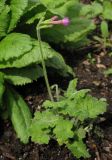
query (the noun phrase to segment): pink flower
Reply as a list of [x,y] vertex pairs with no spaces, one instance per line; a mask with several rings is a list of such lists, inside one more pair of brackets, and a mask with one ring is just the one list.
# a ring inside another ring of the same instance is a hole
[[66,18],[62,19],[62,23],[64,26],[68,26],[70,23],[70,21],[68,17],[64,17]]
[[58,20],[58,18],[59,17],[55,16],[51,18],[51,22],[49,23],[56,25],[61,24],[59,25],[68,26],[70,23],[70,21],[68,17],[63,18],[62,20]]

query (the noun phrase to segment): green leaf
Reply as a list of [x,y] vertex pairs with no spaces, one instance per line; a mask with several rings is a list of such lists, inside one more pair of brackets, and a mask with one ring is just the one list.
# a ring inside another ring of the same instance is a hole
[[36,123],[34,122],[39,123],[37,124],[41,126],[41,128],[45,129],[43,128],[48,128],[50,125],[50,127],[54,127],[57,122],[59,118],[59,116],[57,116],[48,110],[41,112],[36,112],[35,114],[34,121],[32,122]]
[[91,118],[95,118],[100,114],[104,114],[102,113],[106,112],[106,104],[107,106],[106,102],[102,101],[103,100],[98,100],[95,98],[91,96],[88,95],[83,97],[79,97],[75,96],[77,97],[73,99],[75,100],[70,100],[66,101],[67,103],[65,108],[64,106],[62,110],[60,110],[60,113],[62,113],[66,115],[69,114],[71,116],[77,117],[79,120],[84,121],[86,119]]
[[67,0],[60,0],[56,1],[52,0],[41,0],[39,1],[43,4],[49,9],[55,8],[60,6],[67,2]]
[[92,2],[94,3],[88,4],[83,6],[80,13],[82,16],[86,16],[90,18],[94,18],[96,16],[100,15],[103,11],[103,7],[100,3],[96,2]]
[[81,127],[76,131],[77,133],[78,139],[81,140],[84,138],[85,138],[86,134],[86,131]]
[[112,20],[112,2],[107,0],[103,1],[103,8],[104,6],[103,15],[104,19],[111,20]]
[[39,124],[34,124],[30,129],[31,140],[34,142],[41,144],[48,144],[50,139],[49,132],[49,130],[44,130],[44,131],[39,127],[41,126],[36,126]]
[[75,92],[68,96],[70,97],[67,98],[72,99],[73,99],[77,101],[81,99],[81,98],[85,98],[87,94],[90,90],[91,89],[82,89],[80,90]]
[[22,15],[23,15],[24,11],[28,4],[28,0],[18,0],[20,1],[16,0],[11,0],[11,6],[10,4],[11,12],[11,19],[9,27],[8,32],[12,31],[13,28],[15,28],[17,23]]
[[65,106],[66,106],[67,102],[65,99],[63,100],[62,100],[58,102],[53,102],[49,100],[47,100],[43,103],[43,107],[47,108],[45,109],[51,108],[55,109],[62,108]]
[[0,84],[0,107],[2,105],[2,101],[4,92],[5,92],[5,85],[4,84]]
[[1,71],[0,74],[0,107],[2,105],[2,101],[3,95],[5,91],[4,79],[4,75]]
[[43,143],[48,144],[49,140],[50,140],[50,136],[49,131],[50,133],[50,127],[53,128],[56,124],[59,118],[60,117],[55,115],[51,112],[47,111],[43,111],[41,114],[41,112],[37,112],[36,111],[35,116],[32,122],[30,129],[29,129],[32,140],[33,141],[38,143],[41,144]]
[[30,128],[30,134],[32,138],[32,141],[37,142],[41,144],[44,143],[48,144],[49,141],[51,136],[50,132],[52,128],[53,129],[53,133],[54,133],[59,144],[63,144],[67,142],[65,141],[68,141],[68,139],[73,137],[74,134],[72,130],[71,130],[73,126],[73,123],[71,121],[63,119],[63,118],[58,115],[54,114],[54,113],[47,110],[46,111],[40,112],[36,112]]
[[70,144],[67,145],[68,149],[70,149],[74,156],[76,156],[78,158],[84,157],[85,158],[89,158],[90,156],[86,148],[86,145],[81,141],[75,141],[74,143]]
[[60,56],[62,55],[57,52],[51,49],[53,51],[52,54],[54,56],[46,61],[46,66],[55,68],[56,70],[57,68],[57,72],[61,75],[66,76],[68,75],[68,73],[72,75],[74,74],[72,68],[70,66],[66,65],[66,64],[62,56]]
[[106,74],[104,75],[112,75],[112,68],[107,69],[104,73]]
[[0,14],[2,12],[4,8],[5,2],[6,1],[2,0],[0,2]]
[[4,77],[8,82],[13,84],[14,85],[24,85],[28,83],[30,83],[34,80],[36,80],[40,77],[43,76],[43,71],[41,67],[36,65],[37,66],[31,66],[23,68],[18,69],[16,68],[2,70],[3,73],[5,74]]
[[20,95],[15,91],[11,88],[7,88],[6,95],[6,99],[7,99],[6,103],[7,109],[8,109],[10,118],[12,122],[14,128],[17,134],[18,138],[20,138],[20,140],[24,143],[28,143],[29,137],[29,132],[28,130],[30,126],[31,122],[31,115],[30,111],[28,107]]
[[76,92],[77,80],[78,79],[73,79],[75,80],[71,80],[69,84],[66,92],[65,95],[67,97],[71,96],[72,94]]
[[72,138],[74,134],[72,130],[71,130],[73,126],[73,123],[71,121],[62,119],[63,118],[60,118],[56,125],[56,126],[53,131],[53,132],[56,136],[56,138],[59,144],[61,145],[67,142],[69,138]]
[[3,7],[1,14],[0,15],[0,37],[2,37],[6,35],[9,23],[10,18],[8,14],[10,10],[9,6],[7,4],[5,7],[4,5],[4,9]]
[[39,19],[45,15],[45,14],[44,10],[43,12],[35,14],[34,16],[27,20],[26,24],[30,24],[34,23],[35,20]]
[[[45,15],[46,11],[46,7],[37,0],[35,1],[28,1],[28,5],[26,9],[25,10],[24,16],[23,19],[24,17],[24,22],[27,24],[31,24],[35,22],[35,20],[36,20],[40,21],[38,20]],[[36,22],[37,24],[37,21]]]
[[[24,34],[17,33],[14,33],[10,34],[5,38],[1,41],[0,46],[0,68],[9,68],[14,67],[19,68],[34,64],[38,64],[42,63],[42,58],[39,47],[39,44],[37,40],[33,39],[29,36]],[[47,43],[44,42],[40,42],[42,43],[43,57],[48,67],[54,67],[54,68],[59,70],[59,74],[61,71],[61,75],[65,76],[68,73],[73,74],[72,69],[67,65],[66,64],[62,56],[57,52],[50,47]]]
[[101,99],[98,100],[97,98],[91,96],[87,96],[87,98],[85,98],[84,104],[87,108],[87,112],[89,113],[89,118],[95,118],[100,114],[104,114],[102,113],[106,112],[106,107],[107,103]]
[[31,39],[31,37],[27,35],[18,33],[14,33],[10,34],[0,42],[0,61],[6,60],[5,61],[13,58],[17,58],[17,57],[21,56],[32,49],[32,44],[33,46]]
[[[77,85],[73,83],[76,82],[72,80],[68,88],[70,89],[68,93],[70,94],[67,94],[66,93],[65,91],[65,98],[64,96],[59,102],[52,102],[48,101],[48,100],[43,103],[43,105],[45,108],[49,108],[54,110],[58,110],[58,114],[59,113],[66,115],[69,115],[70,117],[74,117],[81,121],[84,121],[85,119],[92,118],[96,118],[99,114],[103,114],[106,110],[107,103],[105,101],[99,100],[87,94],[89,90],[88,89],[84,89],[77,91],[77,89],[74,93],[74,91],[70,91],[71,90],[71,86],[74,85],[74,90],[76,86]],[[68,96],[67,98],[66,95]],[[71,94],[69,93],[71,92]]]
[[[41,52],[40,54],[39,44],[37,40],[33,40],[33,38],[31,42],[30,40],[30,44],[32,41],[32,49],[28,52],[26,54],[22,54],[24,55],[17,58],[19,59],[16,59],[16,60],[12,62],[10,66],[12,67],[16,67],[19,68],[27,66],[33,64],[40,64],[42,61]],[[54,53],[55,51],[46,43],[42,42],[43,56],[44,60],[46,60],[52,58],[54,55],[53,51]]]
[[106,39],[106,38],[110,37],[109,36],[108,23],[106,21],[102,21],[101,23],[101,27],[102,37]]
[[45,16],[46,10],[45,6],[44,6],[38,2],[34,2],[34,6],[33,6],[29,9],[28,10],[26,13],[25,18],[26,16],[26,24],[31,24],[35,22],[35,20],[37,20],[41,19],[42,16],[43,18],[44,14]]
[[39,5],[40,4],[40,0],[28,0],[28,5],[25,11],[27,12],[33,9]]

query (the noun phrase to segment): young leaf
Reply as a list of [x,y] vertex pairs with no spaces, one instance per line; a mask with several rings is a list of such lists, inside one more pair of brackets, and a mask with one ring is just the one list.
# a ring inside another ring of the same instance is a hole
[[[53,110],[58,110],[58,112],[65,115],[69,115],[71,117],[76,117],[78,120],[83,121],[86,119],[91,118],[95,118],[100,114],[104,113],[106,111],[106,107],[107,103],[105,101],[99,100],[87,94],[89,90],[88,89],[84,89],[77,91],[77,89],[74,93],[71,89],[71,85],[72,86],[73,84],[75,88],[76,87],[74,83],[72,83],[76,81],[73,81],[73,79],[70,83],[68,88],[70,89],[67,95],[65,91],[65,98],[64,96],[63,99],[58,102],[55,102],[45,101],[43,105],[45,108],[49,108]],[[70,91],[71,90],[71,95],[70,92]],[[67,98],[66,95],[68,96]]]
[[53,102],[49,100],[47,100],[43,103],[43,107],[47,109],[50,108],[55,109],[59,109],[65,107],[67,103],[68,102],[64,99],[65,100],[62,100],[58,102]]
[[11,6],[10,4],[11,12],[11,19],[9,27],[8,32],[12,31],[13,28],[15,28],[17,23],[22,15],[23,15],[24,11],[28,4],[28,0],[18,0],[20,1],[16,0],[11,0]]
[[65,94],[65,96],[69,97],[70,96],[74,93],[76,92],[77,80],[76,78],[75,80],[71,80],[68,86],[67,90]]
[[14,85],[24,85],[28,83],[30,83],[34,80],[36,80],[40,77],[43,76],[43,71],[41,67],[36,65],[35,66],[31,66],[18,69],[16,68],[2,70],[4,74],[4,77],[6,80],[7,81],[10,83],[12,83]]
[[7,86],[6,97],[7,101],[6,102],[7,110],[8,108],[10,118],[12,122],[14,128],[17,134],[18,138],[20,138],[20,140],[24,143],[28,143],[29,137],[29,132],[28,130],[30,126],[31,122],[31,115],[30,111],[28,107],[22,98],[16,91],[11,88],[8,88]]
[[68,149],[70,149],[74,156],[76,156],[78,158],[84,157],[85,158],[89,158],[90,156],[86,148],[86,145],[81,141],[75,141],[74,143],[70,144],[67,145]]
[[101,99],[98,100],[97,98],[93,97],[88,95],[85,99],[84,104],[87,108],[87,112],[89,113],[89,118],[95,118],[100,114],[104,114],[102,113],[106,112],[106,105],[107,105],[106,101],[105,101]]
[[30,129],[31,140],[34,142],[41,144],[48,144],[50,139],[49,131],[50,133],[50,131],[46,129],[42,130],[40,126],[37,126],[39,125],[34,123],[32,127]]
[[30,128],[29,131],[30,129],[30,134],[32,138],[32,141],[37,142],[41,144],[44,143],[48,144],[48,143],[50,139],[50,130],[53,129],[53,132],[55,135],[59,144],[63,144],[67,142],[66,141],[70,138],[72,138],[74,134],[72,130],[71,130],[73,126],[73,123],[71,121],[63,119],[63,118],[58,115],[54,114],[54,113],[47,110],[42,112],[36,112]]
[[41,114],[41,112],[37,112],[36,111],[35,116],[32,122],[30,129],[29,129],[32,140],[33,141],[38,143],[41,144],[43,143],[48,144],[49,140],[50,140],[50,136],[49,131],[50,133],[50,128],[53,128],[56,124],[59,118],[60,117],[55,115],[51,112],[47,111],[43,111]]
[[56,125],[56,126],[53,131],[53,132],[56,136],[56,138],[59,144],[61,145],[67,142],[69,138],[72,138],[74,134],[72,130],[71,130],[73,126],[73,123],[72,122],[68,120],[64,120],[63,118],[60,118]]
[[[86,119],[91,118],[95,118],[100,114],[104,113],[106,110],[106,104],[107,106],[106,102],[102,101],[103,100],[98,100],[95,98],[91,96],[87,95],[83,97],[79,97],[79,96],[75,98],[75,94],[74,96],[74,99],[66,101],[66,106],[62,108],[59,112],[66,115],[69,114],[71,116],[77,117],[79,120],[84,121]],[[80,92],[79,93],[80,95]]]
[[81,127],[76,131],[77,136],[79,137],[77,138],[81,140],[84,139],[86,135],[86,131]]
[[106,39],[106,38],[110,37],[109,36],[108,23],[106,21],[102,21],[101,24],[101,29],[102,37]]

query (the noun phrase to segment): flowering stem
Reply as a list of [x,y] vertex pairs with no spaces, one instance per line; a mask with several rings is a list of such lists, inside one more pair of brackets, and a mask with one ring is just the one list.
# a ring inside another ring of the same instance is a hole
[[37,36],[39,44],[40,53],[41,53],[42,62],[43,72],[44,76],[47,89],[49,96],[52,102],[53,101],[54,101],[51,91],[49,82],[47,72],[45,63],[43,53],[41,42],[40,28],[40,25],[43,20],[43,17],[39,22],[37,26]]

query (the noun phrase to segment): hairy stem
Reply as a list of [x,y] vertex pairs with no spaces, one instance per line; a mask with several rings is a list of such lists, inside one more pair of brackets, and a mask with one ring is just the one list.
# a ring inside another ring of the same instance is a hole
[[51,91],[49,82],[47,72],[45,63],[43,53],[41,42],[41,38],[39,24],[41,24],[41,22],[40,22],[37,27],[37,36],[39,44],[40,51],[42,60],[43,73],[44,75],[46,85],[49,96],[52,102],[53,100],[54,102],[53,97]]

